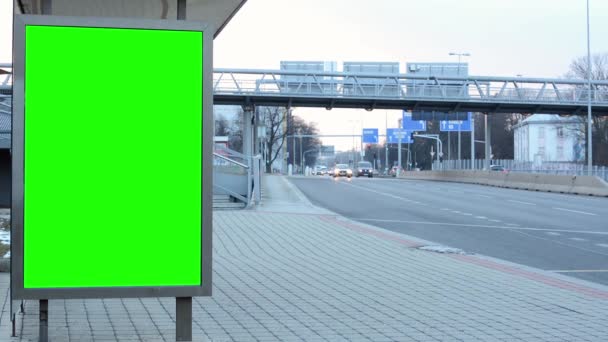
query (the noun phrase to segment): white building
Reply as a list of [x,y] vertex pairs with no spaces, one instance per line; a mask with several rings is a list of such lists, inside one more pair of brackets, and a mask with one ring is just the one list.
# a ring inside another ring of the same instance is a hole
[[522,162],[533,162],[536,164],[560,162],[565,163],[575,163],[584,162],[585,158],[585,154],[584,123],[577,117],[561,117],[557,115],[539,114],[535,114],[522,121],[514,127],[514,160]]

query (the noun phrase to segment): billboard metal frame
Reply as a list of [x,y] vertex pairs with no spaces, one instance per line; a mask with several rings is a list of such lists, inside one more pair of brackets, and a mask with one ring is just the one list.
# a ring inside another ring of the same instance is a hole
[[[14,15],[13,85],[12,166],[13,171],[11,221],[12,233],[11,256],[11,296],[15,299],[35,299],[110,298],[167,297],[211,296],[212,290],[212,161],[213,139],[213,80],[212,61],[213,29],[209,24],[190,21],[157,20],[125,18],[64,17],[60,16],[31,15]],[[24,288],[24,164],[25,66],[25,25],[67,26],[78,27],[193,31],[202,32],[203,39],[202,112],[202,163],[201,244],[201,286],[151,286],[48,288]]]

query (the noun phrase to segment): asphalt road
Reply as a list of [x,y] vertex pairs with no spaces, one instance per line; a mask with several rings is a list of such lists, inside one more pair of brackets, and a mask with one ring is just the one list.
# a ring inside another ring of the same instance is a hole
[[342,178],[337,180],[327,177],[303,177],[290,179],[314,204],[355,220],[470,252],[477,253],[608,285],[608,198],[600,198],[506,189],[466,184],[392,179]]

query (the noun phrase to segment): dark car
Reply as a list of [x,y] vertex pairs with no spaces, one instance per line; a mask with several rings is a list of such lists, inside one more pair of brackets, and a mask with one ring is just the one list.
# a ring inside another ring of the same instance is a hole
[[365,176],[372,178],[373,176],[373,168],[371,163],[367,161],[362,161],[357,163],[356,173],[356,177]]

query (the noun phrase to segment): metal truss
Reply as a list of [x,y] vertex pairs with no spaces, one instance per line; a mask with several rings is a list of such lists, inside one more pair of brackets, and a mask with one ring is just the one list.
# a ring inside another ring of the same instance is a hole
[[507,77],[428,77],[422,76],[326,72],[307,72],[271,70],[223,69],[214,69],[214,98],[216,104],[243,104],[318,107],[332,108],[401,109],[424,111],[454,112],[517,113],[542,113],[583,115],[586,108],[587,98],[591,93],[594,115],[608,115],[608,81],[592,81],[592,92],[588,92],[585,80]]
[[[587,97],[591,96],[594,115],[608,115],[608,81],[592,81],[592,91],[588,92],[586,80],[576,79],[562,79],[470,76],[466,77],[430,77],[401,74],[375,74],[328,72],[309,72],[276,70],[222,69],[214,69],[213,87],[215,104],[250,106],[254,105],[296,107],[346,108],[381,109],[402,109],[418,111],[503,113],[537,113],[582,115],[586,113]],[[0,97],[12,95],[11,64],[0,64]],[[159,76],[159,88],[166,87]]]

